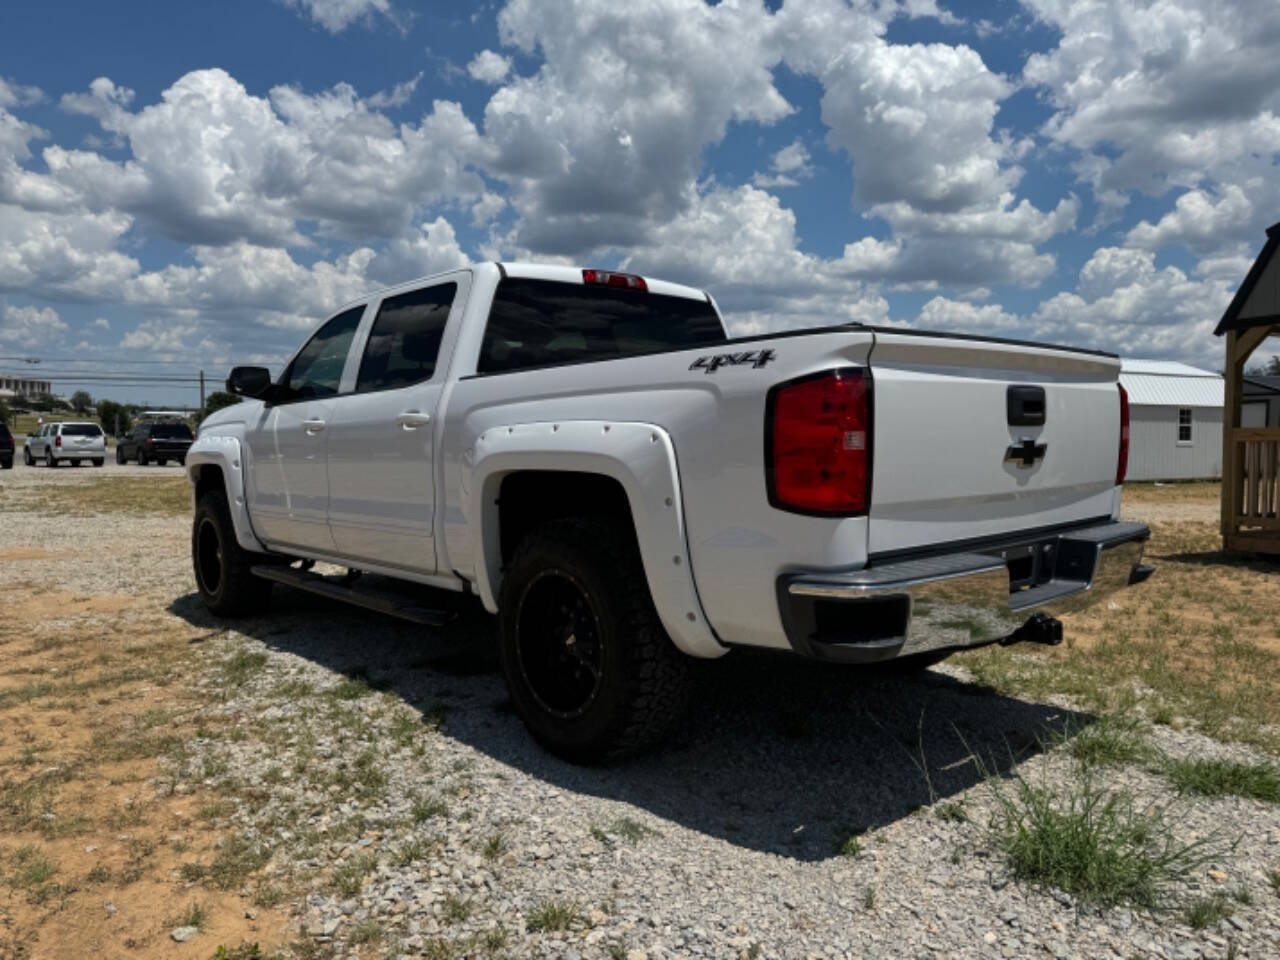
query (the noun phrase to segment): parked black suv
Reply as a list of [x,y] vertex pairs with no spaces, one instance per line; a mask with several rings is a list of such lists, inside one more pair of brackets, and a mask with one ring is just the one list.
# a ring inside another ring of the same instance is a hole
[[0,420],[0,469],[12,469],[14,461],[15,447],[15,441],[6,423]]
[[117,442],[116,453],[117,463],[124,464],[133,459],[141,466],[154,461],[163,467],[171,458],[177,460],[179,464],[184,464],[187,451],[195,438],[186,423],[146,423],[133,428]]

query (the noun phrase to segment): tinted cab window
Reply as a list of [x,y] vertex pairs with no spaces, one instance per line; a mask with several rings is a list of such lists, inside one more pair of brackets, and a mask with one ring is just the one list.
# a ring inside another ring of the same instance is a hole
[[150,435],[155,438],[172,439],[192,439],[193,437],[191,430],[186,424],[157,424],[150,428]]
[[444,331],[457,290],[457,283],[446,283],[386,298],[380,306],[369,336],[357,379],[357,392],[393,389],[428,380],[433,376]]
[[345,311],[326,322],[296,356],[282,378],[284,389],[280,402],[333,396],[337,393],[351,343],[365,308],[360,306]]
[[63,426],[61,431],[63,436],[80,436],[93,437],[101,435],[102,431],[98,426],[90,424],[71,424]]
[[607,359],[721,343],[726,339],[722,324],[710,302],[627,289],[520,278],[502,279],[494,298],[478,362],[478,373],[510,371],[570,362]]

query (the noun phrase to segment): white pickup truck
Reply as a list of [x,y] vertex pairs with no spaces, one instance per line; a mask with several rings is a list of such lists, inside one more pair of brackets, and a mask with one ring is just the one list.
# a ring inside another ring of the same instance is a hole
[[[326,320],[273,381],[266,367],[237,367],[226,387],[246,399],[206,418],[185,462],[194,489],[193,562],[200,596],[213,613],[232,617],[261,610],[274,583],[286,583],[430,625],[443,620],[430,588],[473,594],[499,621],[501,668],[520,718],[546,748],[579,762],[602,760],[655,742],[678,714],[690,657],[715,659],[737,646],[782,650],[834,663],[925,665],[955,651],[994,642],[1060,640],[1061,624],[1048,613],[1078,606],[1150,575],[1141,559],[1148,528],[1118,519],[1127,454],[1127,403],[1112,354],[979,337],[849,325],[743,338],[729,338],[713,299],[703,291],[627,273],[489,262],[383,291],[348,305]],[[312,568],[317,561],[347,568],[327,576]]]

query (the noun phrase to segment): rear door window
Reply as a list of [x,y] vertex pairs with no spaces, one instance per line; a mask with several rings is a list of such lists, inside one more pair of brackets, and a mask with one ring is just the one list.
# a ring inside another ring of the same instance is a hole
[[428,380],[433,376],[444,331],[457,290],[457,283],[443,283],[384,299],[371,329],[357,379],[356,392],[365,392],[393,389]]
[[722,343],[727,339],[720,318],[708,301],[611,287],[522,278],[502,279],[495,294],[477,366],[479,373],[505,372],[572,362],[608,359]]

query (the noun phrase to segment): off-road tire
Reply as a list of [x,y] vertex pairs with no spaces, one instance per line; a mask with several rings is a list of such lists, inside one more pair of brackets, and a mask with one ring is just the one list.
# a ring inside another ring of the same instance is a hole
[[[531,733],[546,749],[572,762],[590,764],[614,760],[643,750],[665,738],[683,711],[689,688],[690,660],[675,647],[662,626],[652,601],[632,531],[622,525],[591,517],[551,521],[533,530],[516,550],[506,570],[499,597],[499,655],[502,672],[517,713]],[[598,690],[580,715],[566,720],[543,704],[521,663],[521,610],[534,585],[549,576],[575,583],[592,611],[603,655]]]
[[[201,495],[194,512],[192,528],[192,553],[193,571],[200,597],[207,609],[216,616],[232,618],[262,612],[269,604],[272,582],[251,574],[250,568],[264,558],[243,549],[237,541],[225,493],[220,490],[210,490]],[[216,550],[216,578],[210,575],[211,542],[204,538],[213,536],[212,549]]]

